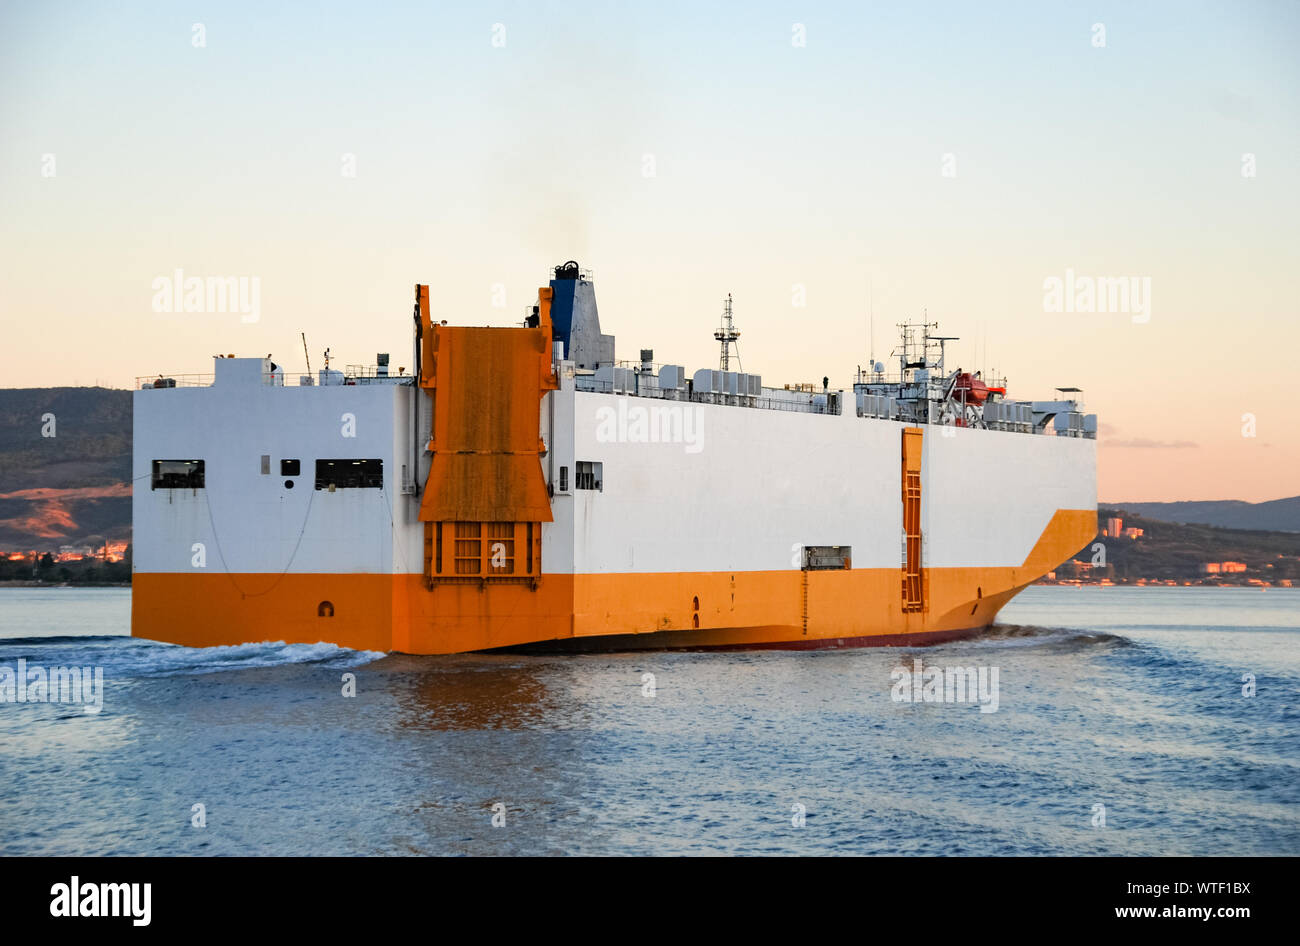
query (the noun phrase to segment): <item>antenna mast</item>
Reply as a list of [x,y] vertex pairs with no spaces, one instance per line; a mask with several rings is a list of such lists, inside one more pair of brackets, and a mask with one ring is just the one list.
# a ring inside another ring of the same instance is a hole
[[306,357],[307,373],[309,376],[311,375],[310,360],[307,344],[305,336],[305,332],[301,333],[305,357]]
[[873,294],[873,284],[869,275],[868,285],[869,293],[869,356],[870,360],[869,369],[873,374],[876,370],[876,362],[874,354],[874,317]]
[[741,333],[734,328],[732,303],[732,295],[728,294],[725,305],[722,323],[713,336],[721,343],[720,370],[725,371],[729,370],[730,349],[733,344],[736,348],[736,359],[739,368],[740,360],[738,342]]

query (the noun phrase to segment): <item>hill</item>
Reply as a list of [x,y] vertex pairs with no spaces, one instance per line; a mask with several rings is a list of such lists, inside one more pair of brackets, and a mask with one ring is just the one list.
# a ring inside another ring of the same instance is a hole
[[1208,525],[1231,529],[1300,532],[1300,496],[1258,503],[1235,501],[1141,502],[1107,503],[1108,507],[1121,508],[1133,514],[1164,522]]
[[[1099,536],[1095,541],[1105,545],[1106,568],[1073,568],[1067,565],[1057,570],[1057,579],[1075,577],[1094,581],[1107,579],[1119,582],[1148,581],[1152,580],[1230,584],[1288,581],[1300,586],[1300,533],[1221,528],[1205,525],[1164,522],[1133,514],[1132,509],[1103,507],[1099,511],[1099,523],[1104,524],[1109,517],[1121,517],[1124,526],[1143,529],[1143,536],[1136,538]],[[1207,563],[1219,563],[1225,561],[1243,563],[1245,571],[1207,575],[1201,567]],[[1089,563],[1092,556],[1091,548],[1079,553],[1075,561]]]
[[61,545],[82,545],[98,541],[120,542],[129,540],[131,523],[130,496],[132,433],[131,391],[115,389],[66,387],[34,389],[0,389],[0,550],[56,550]]

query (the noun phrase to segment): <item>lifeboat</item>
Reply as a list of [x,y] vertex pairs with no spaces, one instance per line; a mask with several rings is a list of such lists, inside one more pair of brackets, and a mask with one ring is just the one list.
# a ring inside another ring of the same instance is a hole
[[978,405],[983,404],[988,396],[989,390],[983,381],[967,372],[958,374],[953,386],[952,393],[953,397],[960,399],[963,403]]

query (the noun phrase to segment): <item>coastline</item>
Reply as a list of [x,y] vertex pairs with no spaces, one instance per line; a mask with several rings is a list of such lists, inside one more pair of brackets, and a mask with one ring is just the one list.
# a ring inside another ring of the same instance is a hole
[[0,580],[0,589],[13,588],[71,589],[86,588],[130,588],[132,582],[48,582],[26,579],[28,580]]

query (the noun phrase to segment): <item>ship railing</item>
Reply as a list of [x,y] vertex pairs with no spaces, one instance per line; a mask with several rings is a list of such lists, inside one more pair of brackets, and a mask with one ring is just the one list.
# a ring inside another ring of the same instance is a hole
[[813,402],[813,395],[808,395],[806,400],[771,396],[751,396],[695,391],[688,394],[686,390],[659,388],[657,383],[647,384],[638,390],[616,390],[612,381],[598,381],[590,376],[579,376],[576,386],[577,390],[588,393],[622,394],[652,399],[684,401],[759,409],[814,414],[839,414],[843,403],[843,392],[830,392],[839,396],[833,406],[829,400],[820,404]]
[[656,376],[646,374],[640,376],[631,389],[616,388],[613,381],[596,380],[592,375],[577,375],[575,387],[580,391],[590,393],[623,394],[634,396],[671,400],[686,400],[686,393],[684,389],[660,388]]
[[[136,376],[133,390],[152,389],[166,389],[182,387],[210,387],[215,383],[214,373],[187,373],[144,376]],[[414,375],[392,372],[386,376],[379,374],[377,366],[348,366],[347,371],[339,373],[339,378],[329,383],[333,385],[386,384],[414,384]],[[309,375],[305,370],[292,370],[280,368],[276,372],[262,372],[262,384],[269,386],[317,386],[321,384],[318,374]]]
[[136,376],[133,390],[150,389],[165,389],[179,387],[203,387],[212,386],[214,379],[214,374],[176,374],[141,376]]
[[377,366],[366,366],[348,365],[345,371],[339,372],[335,369],[331,369],[331,374],[337,372],[337,376],[323,383],[319,373],[310,376],[304,371],[269,373],[263,373],[263,383],[270,385],[295,386],[345,386],[381,384],[414,384],[414,375],[393,369],[387,374],[380,374]]
[[411,377],[405,371],[404,366],[389,368],[384,365],[381,372],[381,366],[373,365],[348,365],[344,373],[345,377],[360,379],[377,379],[389,381]]
[[833,410],[829,402],[821,404],[815,402],[776,397],[745,398],[746,406],[752,406],[763,409],[815,414],[839,414],[840,410]]
[[652,389],[648,387],[638,390],[628,391],[620,389],[616,390],[612,381],[599,381],[590,375],[578,375],[575,380],[575,386],[577,390],[590,393],[614,393],[647,396],[657,396],[658,388]]
[[[681,401],[811,414],[841,414],[847,392],[799,392],[801,397],[731,395],[722,393],[660,388],[654,375],[642,375],[643,387],[617,391],[612,381],[598,381],[590,375],[578,376],[576,387],[580,391],[591,393],[620,394],[652,399]],[[1046,425],[978,421],[963,429],[982,429],[1042,436],[1057,436],[1096,439],[1095,431],[1082,429],[1056,430],[1050,424]],[[893,416],[881,417],[873,413],[856,410],[857,416],[866,419],[884,419],[911,425],[943,427],[942,423],[930,420],[928,415],[929,401],[904,402],[896,403]],[[820,404],[814,398],[822,399]]]
[[665,367],[667,363],[651,362],[648,369],[644,368],[645,363],[639,360],[619,360],[615,362],[616,366],[621,368],[630,369],[647,377],[658,377],[661,368]]

